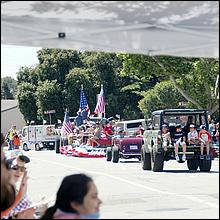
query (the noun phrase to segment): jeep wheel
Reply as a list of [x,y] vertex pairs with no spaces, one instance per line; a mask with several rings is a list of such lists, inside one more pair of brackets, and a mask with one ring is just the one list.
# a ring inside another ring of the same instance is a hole
[[112,151],[111,147],[107,147],[106,152],[106,159],[107,161],[111,161],[112,159]]
[[152,151],[151,160],[152,168],[154,172],[159,172],[163,171],[164,161],[164,156],[162,152],[161,153],[153,152]]
[[41,149],[39,145],[40,144],[36,144],[35,146],[35,150],[38,151],[42,150]]
[[119,159],[119,149],[117,147],[113,147],[112,151],[113,161],[112,159],[113,163],[118,163]]
[[142,169],[145,170],[151,170],[151,157],[150,153],[146,153],[143,147],[141,149],[141,157]]
[[56,145],[55,144],[55,149],[56,153],[60,153],[60,147]]
[[199,160],[199,167],[200,171],[205,172],[209,172],[211,168],[212,162],[211,158],[210,160],[206,160],[206,158],[202,160]]
[[24,151],[28,151],[28,148],[26,143],[24,144],[23,145],[23,149]]
[[199,160],[197,159],[188,159],[187,161],[187,165],[189,170],[197,170],[199,165]]

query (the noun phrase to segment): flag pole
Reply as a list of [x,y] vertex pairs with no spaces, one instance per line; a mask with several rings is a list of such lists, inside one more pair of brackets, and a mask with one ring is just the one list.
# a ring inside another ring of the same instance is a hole
[[[101,84],[101,90],[104,91],[103,88],[103,84]],[[105,113],[104,111],[103,116],[105,119]],[[105,110],[105,107],[104,108]],[[101,118],[102,118],[102,117],[101,116]]]

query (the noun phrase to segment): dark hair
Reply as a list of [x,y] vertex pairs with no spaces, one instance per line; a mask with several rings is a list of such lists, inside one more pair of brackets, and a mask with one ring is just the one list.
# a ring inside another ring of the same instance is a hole
[[57,193],[56,202],[55,200],[55,205],[47,209],[45,213],[41,218],[42,219],[52,219],[54,214],[58,208],[62,211],[72,213],[76,213],[78,212],[71,207],[71,202],[76,202],[80,204],[82,204],[85,197],[89,190],[89,182],[93,182],[92,178],[84,174],[74,174],[65,177],[62,182]]
[[15,189],[13,185],[7,182],[8,183],[2,183],[1,188],[1,211],[3,211],[10,207],[14,203],[16,195],[16,193]]
[[1,145],[2,147],[5,142],[5,138],[2,132],[1,135]]

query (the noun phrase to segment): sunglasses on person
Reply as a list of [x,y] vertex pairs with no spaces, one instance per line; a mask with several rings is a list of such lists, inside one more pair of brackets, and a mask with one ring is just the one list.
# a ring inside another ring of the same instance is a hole
[[25,168],[27,167],[21,166],[16,165],[11,168],[12,169],[16,171],[18,171],[18,170],[22,172],[23,172],[27,169]]

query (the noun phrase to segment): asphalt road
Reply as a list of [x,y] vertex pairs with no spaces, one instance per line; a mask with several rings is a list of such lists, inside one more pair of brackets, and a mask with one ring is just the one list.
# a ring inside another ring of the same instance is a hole
[[136,159],[122,160],[118,163],[107,162],[105,158],[79,158],[57,154],[53,151],[44,150],[39,152],[34,151],[24,152],[32,159],[28,166],[29,176],[28,194],[34,202],[38,202],[42,196],[46,196],[46,198],[55,198],[57,190],[64,176],[74,173],[82,172],[92,176],[98,188],[99,196],[103,203],[101,207],[101,218],[112,219],[147,219],[151,218],[168,219],[219,219],[219,159],[214,159],[211,172],[188,171],[187,163],[178,163],[172,160],[165,163],[163,172],[155,172],[142,170],[140,162]]

